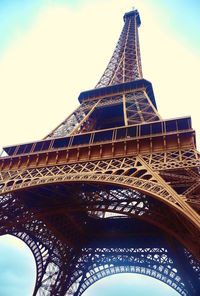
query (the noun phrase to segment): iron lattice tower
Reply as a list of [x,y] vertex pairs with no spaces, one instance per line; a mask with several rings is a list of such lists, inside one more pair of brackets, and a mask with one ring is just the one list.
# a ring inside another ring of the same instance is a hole
[[163,120],[158,113],[151,83],[143,79],[141,65],[138,32],[140,17],[136,9],[124,15],[124,26],[113,55],[103,75],[95,89],[83,92],[79,96],[80,106],[63,122],[42,141],[3,148],[8,156],[0,158],[1,224],[0,229],[2,235],[8,233],[16,236],[23,240],[31,249],[35,258],[37,269],[37,278],[33,295],[70,295],[79,296],[92,284],[101,278],[115,273],[128,272],[140,273],[159,279],[172,287],[182,295],[199,295],[200,287],[200,259],[199,237],[200,221],[199,217],[200,207],[200,159],[195,143],[195,133],[191,125],[191,117]]

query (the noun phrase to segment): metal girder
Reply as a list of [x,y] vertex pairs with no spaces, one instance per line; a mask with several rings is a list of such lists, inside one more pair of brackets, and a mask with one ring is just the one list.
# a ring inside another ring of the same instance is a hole
[[37,269],[37,276],[33,296],[62,296],[67,295],[80,296],[92,284],[103,277],[117,273],[130,272],[143,274],[159,279],[170,286],[184,296],[198,296],[200,288],[200,156],[195,144],[195,133],[191,126],[191,119],[187,117],[163,121],[158,113],[151,83],[142,78],[142,74],[138,33],[140,18],[136,9],[124,16],[125,24],[113,55],[104,73],[95,89],[81,93],[79,99],[81,105],[43,140],[39,142],[30,143],[4,148],[9,156],[0,158],[0,234],[12,234],[23,240],[31,249],[35,258]]
[[100,80],[96,86],[96,88],[111,85],[117,84],[129,81],[137,80],[142,78],[142,74],[140,52],[139,45],[138,30],[137,17],[138,13],[137,11],[130,17],[125,18],[125,23],[123,29],[116,47],[109,63],[105,71]]

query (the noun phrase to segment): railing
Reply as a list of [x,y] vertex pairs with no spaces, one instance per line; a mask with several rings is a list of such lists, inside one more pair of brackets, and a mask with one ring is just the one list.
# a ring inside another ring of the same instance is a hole
[[113,142],[122,140],[133,139],[147,138],[156,136],[161,135],[176,134],[185,131],[192,131],[191,122],[190,116],[181,118],[142,124],[126,126],[115,128],[103,130],[95,131],[89,133],[85,133],[72,136],[57,138],[49,139],[36,142],[17,145],[4,148],[4,151],[10,156],[26,154],[31,153],[36,153],[42,151],[46,151],[58,149],[67,148],[85,145],[86,146],[106,142]]

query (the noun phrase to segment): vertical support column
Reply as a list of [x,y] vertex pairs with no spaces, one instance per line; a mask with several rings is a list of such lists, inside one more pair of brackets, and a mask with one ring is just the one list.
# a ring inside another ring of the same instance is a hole
[[128,124],[127,116],[126,105],[126,98],[124,93],[123,96],[123,107],[124,119],[124,123],[126,127]]
[[139,77],[139,79],[142,79],[143,78],[141,66],[140,52],[139,45],[138,30],[138,28],[136,20],[136,14],[134,17],[135,27],[134,25],[135,31],[135,43],[136,59],[137,66]]

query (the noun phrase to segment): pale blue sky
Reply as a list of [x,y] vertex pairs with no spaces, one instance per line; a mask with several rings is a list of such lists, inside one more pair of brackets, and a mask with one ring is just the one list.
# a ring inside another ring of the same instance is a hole
[[158,1],[154,0],[145,0],[146,3],[150,3],[149,6],[154,10],[155,16],[159,21],[161,26],[165,28],[165,30],[169,32],[184,43],[186,47],[189,46],[192,50],[196,50],[196,51],[200,56],[200,27],[199,23],[200,1],[198,0],[193,0],[189,1],[183,0],[175,0],[177,1],[172,0],[162,1],[163,0]]
[[[42,8],[49,6],[55,6],[62,5],[73,10],[81,10],[83,6],[90,5],[90,3],[106,2],[106,0],[39,0],[35,0],[31,1],[27,0],[1,0],[0,3],[0,52],[8,47],[10,42],[13,42],[13,39],[21,37],[21,34],[27,34]],[[154,15],[167,30],[174,34],[178,38],[180,38],[200,54],[200,37],[199,20],[200,2],[197,0],[186,1],[188,0],[175,0],[177,1],[170,0],[166,1],[158,0],[142,0],[141,2],[149,9],[154,10]],[[131,5],[139,1],[129,1],[129,10]]]
[[35,265],[33,256],[31,252],[26,245],[17,238],[13,238],[7,235],[0,237],[0,296],[31,296],[31,291],[33,291],[35,283]]
[[[0,92],[2,113],[0,118],[1,134],[1,140],[0,147],[17,143],[35,140],[43,137],[77,107],[77,97],[80,92],[94,86],[102,74],[115,46],[123,25],[122,15],[134,6],[139,9],[143,26],[139,30],[144,77],[153,82],[155,94],[160,113],[165,118],[188,115],[192,115],[193,125],[197,130],[200,125],[199,112],[197,106],[199,102],[199,97],[200,31],[199,19],[200,11],[200,2],[196,0],[134,0],[31,0],[0,0],[0,77],[1,85]],[[6,296],[31,296],[31,284],[35,277],[34,266],[30,254],[22,247],[0,237],[0,295]],[[107,296],[117,295],[116,291],[123,296],[132,294],[137,295],[147,295],[146,288],[144,281],[138,286],[141,279],[136,281],[125,274],[124,280],[121,276],[116,280],[110,277],[106,282],[101,281],[89,289],[85,295]],[[157,285],[158,293],[150,291],[150,286],[154,281],[146,279],[145,283],[148,283],[148,295],[162,295],[176,296],[177,292],[172,292],[170,288]],[[123,280],[128,281],[124,286]],[[21,289],[24,285],[23,294]]]
[[143,275],[129,274],[120,274],[116,275],[113,275],[100,280],[88,288],[83,295],[86,296],[125,296],[154,296],[178,296],[179,294],[169,287],[166,288],[166,285],[160,281]]

